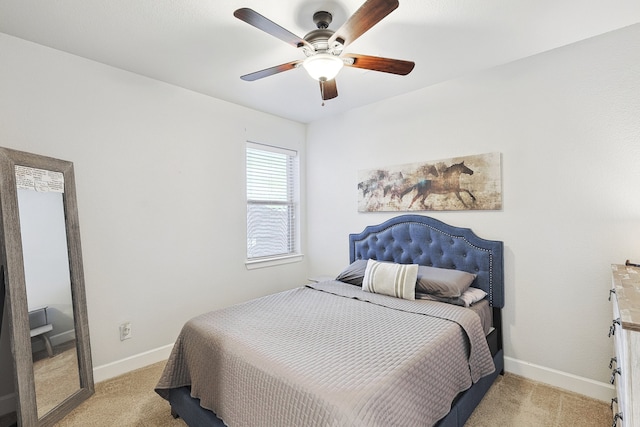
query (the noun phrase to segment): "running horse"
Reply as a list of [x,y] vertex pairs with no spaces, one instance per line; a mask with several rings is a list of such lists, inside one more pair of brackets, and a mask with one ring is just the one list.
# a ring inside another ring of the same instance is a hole
[[476,198],[469,190],[460,187],[460,175],[463,174],[473,175],[474,171],[467,167],[462,160],[462,162],[448,166],[436,179],[424,179],[406,189],[400,194],[400,200],[415,189],[417,193],[409,205],[408,210],[412,206],[415,201],[422,198],[421,202],[425,207],[425,201],[429,194],[445,194],[454,193],[464,206],[468,209],[468,206],[462,198],[460,193],[463,192],[467,193],[475,203]]

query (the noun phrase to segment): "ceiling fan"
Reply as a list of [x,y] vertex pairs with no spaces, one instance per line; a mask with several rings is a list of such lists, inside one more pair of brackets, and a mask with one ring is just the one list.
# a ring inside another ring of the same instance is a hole
[[235,17],[303,51],[307,59],[297,60],[241,76],[244,81],[253,81],[302,66],[310,76],[320,82],[320,90],[323,101],[335,98],[338,94],[335,78],[344,65],[352,67],[400,75],[408,75],[415,66],[415,62],[366,55],[343,53],[344,48],[357,39],[399,6],[398,0],[368,0],[335,32],[328,27],[332,20],[331,12],[319,11],[312,16],[317,28],[301,38],[249,8],[240,8],[233,13]]

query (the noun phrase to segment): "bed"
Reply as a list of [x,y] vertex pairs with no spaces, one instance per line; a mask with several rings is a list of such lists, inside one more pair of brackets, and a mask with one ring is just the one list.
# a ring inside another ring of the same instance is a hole
[[[185,324],[155,390],[171,403],[172,415],[181,417],[189,426],[403,426],[463,426],[503,368],[501,310],[504,305],[503,243],[498,241],[482,239],[469,229],[451,226],[433,218],[419,215],[401,215],[379,224],[366,227],[363,232],[349,235],[349,263],[337,279],[311,284],[198,316]],[[430,272],[474,276],[463,296],[480,293],[484,298],[467,308],[459,304],[461,299],[416,288],[415,295],[425,299],[413,299],[413,294],[390,296],[380,280],[391,270],[398,278],[394,292],[406,285],[427,282]]]

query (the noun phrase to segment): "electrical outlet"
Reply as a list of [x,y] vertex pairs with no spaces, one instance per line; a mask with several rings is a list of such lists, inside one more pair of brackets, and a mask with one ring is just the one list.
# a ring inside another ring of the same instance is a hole
[[121,324],[119,328],[120,328],[120,340],[123,341],[132,338],[131,322],[126,322],[122,324]]

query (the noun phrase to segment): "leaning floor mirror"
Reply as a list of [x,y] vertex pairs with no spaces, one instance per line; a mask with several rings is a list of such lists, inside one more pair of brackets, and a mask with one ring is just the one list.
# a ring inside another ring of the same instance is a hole
[[94,391],[78,214],[73,163],[66,161],[0,147],[0,210],[1,228],[0,269],[5,290],[5,307],[9,324],[14,371],[17,413],[19,425],[24,427],[53,425],[91,395]]

